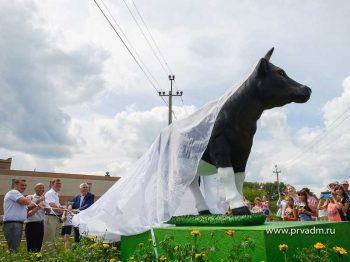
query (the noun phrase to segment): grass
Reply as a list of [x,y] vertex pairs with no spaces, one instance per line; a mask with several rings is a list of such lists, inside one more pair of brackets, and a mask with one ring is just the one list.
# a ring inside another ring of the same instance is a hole
[[[20,245],[20,251],[25,251],[27,250],[25,234],[25,224],[23,227],[21,244]],[[59,246],[63,248],[63,239],[61,236],[62,223],[59,223],[57,230],[58,241]],[[3,244],[7,245],[3,230],[3,223],[0,223],[0,245]],[[70,238],[72,244],[74,241],[74,231],[72,231],[72,234]]]
[[[0,262],[32,262],[36,261],[47,262],[51,261],[60,262],[64,262],[68,261],[73,262],[88,261],[111,262],[115,262],[120,261],[120,252],[117,246],[112,244],[106,244],[96,241],[96,239],[92,237],[88,238],[82,238],[80,243],[74,243],[74,240],[71,241],[71,248],[64,250],[63,241],[62,237],[58,237],[56,244],[57,249],[50,253],[44,252],[35,253],[31,252],[27,252],[25,237],[25,235],[23,235],[22,241],[19,249],[17,253],[9,253],[7,250],[7,245],[4,237],[2,225],[1,224],[0,235],[1,239],[0,248]],[[61,231],[61,223],[57,230]]]

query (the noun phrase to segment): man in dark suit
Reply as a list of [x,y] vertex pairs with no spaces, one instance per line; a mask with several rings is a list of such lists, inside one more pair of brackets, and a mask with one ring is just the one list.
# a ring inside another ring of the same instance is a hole
[[[90,193],[89,190],[89,185],[86,183],[82,183],[80,186],[80,194],[77,195],[73,198],[72,203],[72,209],[81,210],[79,211],[84,210],[91,206],[94,202],[94,194]],[[79,242],[80,240],[80,238],[79,227],[74,227],[74,236],[75,242]]]

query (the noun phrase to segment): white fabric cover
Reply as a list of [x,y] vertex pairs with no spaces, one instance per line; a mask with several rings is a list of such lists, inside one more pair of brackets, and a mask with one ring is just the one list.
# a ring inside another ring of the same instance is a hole
[[131,170],[125,174],[99,199],[92,206],[75,216],[73,222],[80,227],[80,231],[88,235],[95,235],[102,238],[106,241],[115,241],[120,239],[120,235],[135,235],[146,231],[155,226],[160,226],[174,215],[186,190],[196,175],[198,164],[207,146],[218,113],[225,102],[243,82],[240,82],[220,98],[207,104],[185,119],[175,122],[164,129],[151,146],[149,150],[136,162]]

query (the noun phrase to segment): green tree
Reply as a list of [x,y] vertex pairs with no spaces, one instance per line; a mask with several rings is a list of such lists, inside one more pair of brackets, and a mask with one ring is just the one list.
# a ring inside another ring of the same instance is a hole
[[[269,200],[278,200],[278,183],[276,182],[269,182],[267,183],[263,183],[263,190],[265,191],[267,196]],[[286,185],[282,182],[280,182],[280,192],[282,193],[286,191]]]

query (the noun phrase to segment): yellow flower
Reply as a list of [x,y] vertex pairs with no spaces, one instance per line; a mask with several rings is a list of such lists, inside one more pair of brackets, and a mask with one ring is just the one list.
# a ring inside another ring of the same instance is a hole
[[97,237],[96,235],[91,235],[89,238],[90,240],[95,241]]
[[180,249],[180,245],[176,245],[174,248],[175,251],[179,251]]
[[144,243],[139,243],[138,246],[139,244],[139,248],[140,248],[144,247]]
[[105,249],[107,249],[111,246],[109,244],[105,243],[104,242],[103,247]]
[[149,243],[153,243],[153,241],[150,237],[148,240]]
[[227,229],[226,234],[231,237],[235,234],[235,231],[233,230],[228,230]]
[[135,259],[132,255],[129,259],[131,261],[135,261]]
[[346,249],[345,249],[341,247],[335,246],[337,247],[333,247],[333,249],[337,254],[338,252],[338,255],[342,256],[347,254],[347,253]]
[[288,250],[288,245],[284,244],[280,244],[279,247],[280,251],[284,252]]
[[205,255],[204,253],[197,253],[196,255],[195,253],[195,258],[199,260],[202,260]]
[[195,237],[199,235],[200,235],[200,231],[198,230],[192,230],[191,233],[191,235],[195,236]]
[[37,258],[41,258],[42,256],[43,255],[39,252],[37,253],[35,253],[35,257]]
[[325,248],[325,245],[323,243],[319,242],[315,244],[314,247],[315,249],[320,250]]
[[90,248],[97,248],[99,245],[99,243],[97,242],[95,243],[90,245]]
[[110,248],[114,251],[115,251],[119,248],[115,247]]
[[165,261],[166,259],[166,258],[163,254],[159,259],[159,261]]
[[110,262],[116,262],[116,259],[113,258],[108,261]]

